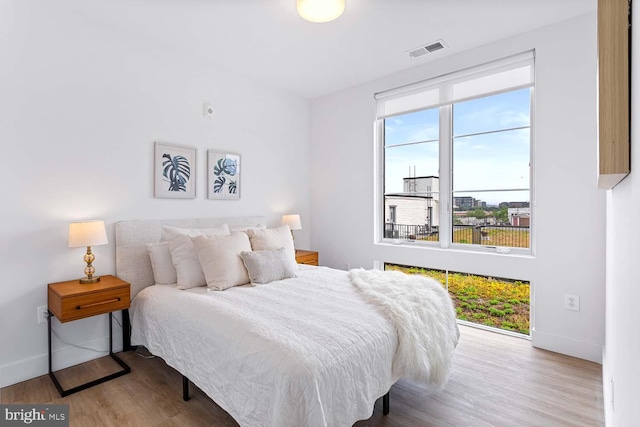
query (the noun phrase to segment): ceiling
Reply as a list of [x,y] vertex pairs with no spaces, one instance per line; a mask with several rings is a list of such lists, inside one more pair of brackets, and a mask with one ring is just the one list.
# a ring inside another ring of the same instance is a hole
[[[597,0],[346,0],[346,10],[340,18],[330,23],[316,24],[304,21],[296,14],[295,0],[79,0],[75,2],[76,11],[90,19],[106,23],[121,30],[134,31],[159,40],[168,45],[203,57],[232,71],[307,98],[314,98],[430,61],[595,10]],[[406,51],[439,39],[444,40],[448,48],[414,59],[409,57]]]

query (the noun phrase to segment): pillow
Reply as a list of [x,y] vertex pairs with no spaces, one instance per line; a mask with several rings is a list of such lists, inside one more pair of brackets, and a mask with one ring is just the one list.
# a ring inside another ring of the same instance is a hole
[[163,233],[162,240],[167,241],[171,255],[172,260],[176,270],[177,276],[178,289],[187,289],[206,285],[205,277],[196,252],[190,237],[197,236],[228,235],[230,234],[227,223],[218,227],[202,229],[185,229],[163,226]]
[[167,242],[160,242],[158,243],[147,243],[147,248],[150,257],[155,283],[162,285],[175,284],[177,281],[177,275],[175,267],[172,260],[168,244]]
[[295,277],[295,273],[289,261],[288,254],[284,248],[280,248],[276,250],[262,250],[250,252],[241,252],[240,256],[247,270],[252,285],[269,283],[276,280],[280,280]]
[[251,247],[248,236],[243,232],[233,232],[227,236],[197,236],[191,238],[196,251],[206,279],[206,283],[208,287],[214,290],[224,290],[234,286],[245,284],[250,282],[246,269],[240,256],[241,252],[246,251],[251,251]]
[[281,248],[285,249],[286,255],[294,270],[298,268],[298,267],[295,257],[295,250],[293,240],[290,229],[288,225],[284,225],[277,228],[256,230],[252,229],[247,230],[251,245],[253,251],[268,250],[273,250]]

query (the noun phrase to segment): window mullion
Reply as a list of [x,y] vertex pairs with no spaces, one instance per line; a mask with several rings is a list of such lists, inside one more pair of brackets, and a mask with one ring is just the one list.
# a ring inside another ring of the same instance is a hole
[[439,127],[439,154],[440,216],[439,234],[440,246],[443,248],[449,248],[451,240],[452,218],[452,161],[451,157],[452,145],[452,105],[440,106]]

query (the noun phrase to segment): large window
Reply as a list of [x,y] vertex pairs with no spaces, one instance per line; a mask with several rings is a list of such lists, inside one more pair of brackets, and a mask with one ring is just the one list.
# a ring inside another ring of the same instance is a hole
[[520,55],[377,95],[378,113],[378,138],[382,155],[379,165],[382,169],[381,180],[380,226],[382,239],[417,241],[444,247],[461,246],[480,248],[498,248],[502,251],[529,251],[531,247],[532,204],[531,169],[532,148],[531,115],[533,84],[533,52]]

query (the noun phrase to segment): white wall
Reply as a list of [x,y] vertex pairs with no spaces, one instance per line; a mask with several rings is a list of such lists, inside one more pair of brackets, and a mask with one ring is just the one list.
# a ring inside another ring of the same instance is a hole
[[[640,299],[640,289],[637,269],[640,258],[640,224],[638,220],[640,209],[640,151],[636,145],[640,138],[640,80],[636,70],[640,69],[640,33],[633,31],[632,38],[632,51],[631,114],[631,174],[608,193],[607,204],[607,238],[606,337],[603,368],[605,414],[606,424],[612,426],[628,426],[637,425],[640,414],[638,399],[640,395],[640,336],[637,326],[640,322],[640,311],[637,306]],[[638,28],[640,24],[640,14],[634,13],[632,26]]]
[[[0,299],[0,386],[6,385],[46,373],[46,324],[36,324],[36,307],[47,303],[47,283],[81,277],[83,269],[83,250],[67,248],[68,222],[83,219],[105,219],[111,244],[94,248],[96,275],[115,273],[113,224],[118,220],[155,218],[187,218],[238,215],[265,215],[271,225],[278,225],[282,213],[300,213],[304,229],[296,232],[296,246],[309,248],[309,102],[233,74],[222,67],[181,53],[140,34],[127,32],[116,23],[109,25],[87,21],[83,14],[70,11],[67,2],[28,2],[16,1],[2,3],[0,17],[0,137],[4,194],[0,209],[0,269],[2,276]],[[153,199],[152,161],[154,140],[198,147],[197,199],[193,200]],[[207,201],[205,165],[207,149],[229,150],[242,154],[241,199],[237,201]],[[67,341],[106,349],[107,330],[106,315],[61,325],[54,320],[54,327]],[[92,352],[72,349],[54,340],[54,369],[99,356]],[[211,121],[202,117],[202,102],[213,103],[216,117]]]
[[[375,261],[394,262],[457,271],[528,280],[532,281],[534,330],[532,343],[536,346],[595,361],[601,361],[604,337],[605,227],[605,194],[596,190],[596,17],[593,13],[453,56],[311,101],[311,204],[314,220],[311,233],[314,249],[320,251],[320,263],[338,268],[363,266],[370,269]],[[534,131],[535,139],[535,257],[528,257],[374,244],[374,165],[374,93],[528,50],[536,48],[536,74]],[[581,312],[574,312],[563,309],[565,293],[580,294]],[[560,214],[568,207],[580,207],[582,215],[569,221]]]

